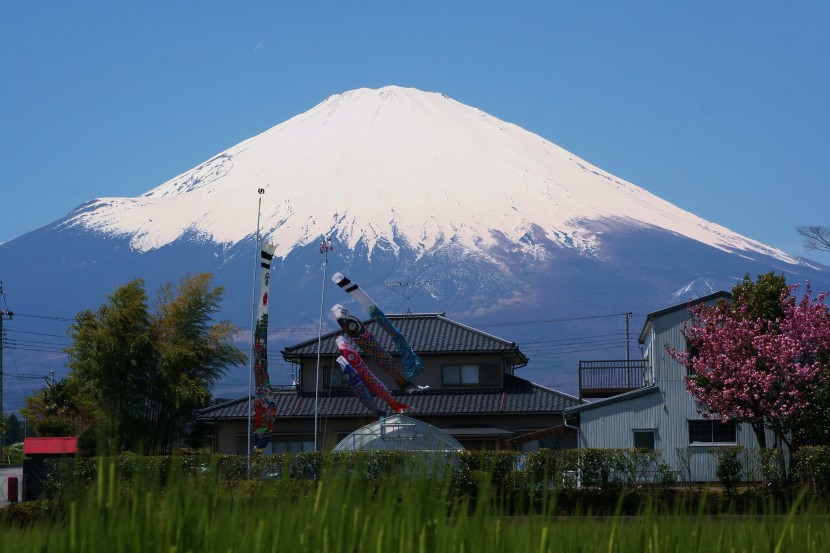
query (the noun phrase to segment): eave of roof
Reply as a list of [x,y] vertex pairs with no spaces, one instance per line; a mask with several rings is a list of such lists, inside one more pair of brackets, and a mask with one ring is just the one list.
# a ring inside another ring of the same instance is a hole
[[595,402],[586,403],[568,408],[564,411],[568,414],[580,413],[581,412],[636,398],[658,392],[660,390],[658,386],[648,386],[631,391],[602,399]]
[[648,314],[642,330],[638,339],[638,343],[643,344],[645,341],[654,319],[666,314],[683,309],[688,309],[703,303],[718,299],[732,299],[732,293],[725,291],[719,291],[711,294],[682,303],[667,307],[657,311]]
[[[441,390],[431,390],[411,395],[393,394],[399,400],[412,407],[414,416],[446,416],[498,414],[558,414],[580,402],[577,398],[535,384],[511,375],[505,375],[505,384],[503,388]],[[371,417],[372,415],[352,393],[344,391],[324,395],[318,398],[318,417]],[[304,394],[297,391],[282,391],[273,394],[277,410],[277,419],[313,419],[315,399],[313,394]],[[248,417],[248,398],[244,397],[200,410],[197,417],[198,421],[240,420]]]

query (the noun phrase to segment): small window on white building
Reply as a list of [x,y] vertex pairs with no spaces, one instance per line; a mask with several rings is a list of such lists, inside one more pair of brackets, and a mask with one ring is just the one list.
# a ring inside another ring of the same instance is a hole
[[633,447],[645,449],[654,450],[655,446],[655,431],[651,428],[646,430],[633,430]]

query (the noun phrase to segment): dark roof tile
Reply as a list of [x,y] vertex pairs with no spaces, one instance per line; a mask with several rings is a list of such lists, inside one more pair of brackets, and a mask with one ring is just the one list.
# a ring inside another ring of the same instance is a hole
[[[550,414],[559,413],[580,403],[577,398],[533,383],[511,375],[505,375],[504,389],[431,390],[411,395],[393,394],[398,399],[413,408],[413,415],[452,415],[475,414]],[[370,416],[370,412],[349,392],[320,395],[318,399],[319,415],[333,417]],[[303,394],[297,391],[276,391],[277,420],[284,418],[292,419],[313,417],[315,399],[312,394]],[[197,418],[203,421],[219,419],[231,419],[248,418],[248,401],[247,397],[213,406],[200,410]],[[377,405],[383,406],[380,400]]]
[[[408,340],[415,351],[420,354],[441,353],[498,352],[509,352],[517,354],[525,362],[527,362],[514,343],[451,320],[440,314],[406,314],[404,315],[389,315],[388,318]],[[285,348],[282,353],[286,359],[316,355],[318,339],[314,338],[296,345]],[[367,328],[386,350],[394,353],[396,349],[389,335],[372,319],[363,321]],[[321,338],[321,352],[325,355],[337,355],[335,340],[340,330],[325,334]]]

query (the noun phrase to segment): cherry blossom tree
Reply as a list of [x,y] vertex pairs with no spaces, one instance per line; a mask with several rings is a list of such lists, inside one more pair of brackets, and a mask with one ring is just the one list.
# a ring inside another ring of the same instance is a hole
[[813,297],[808,283],[804,294],[799,301],[793,294],[799,286],[786,286],[780,289],[778,303],[761,310],[751,293],[756,290],[745,282],[733,289],[734,303],[722,302],[713,306],[699,305],[691,309],[692,319],[682,330],[691,347],[687,352],[669,351],[674,358],[692,370],[686,382],[688,391],[699,401],[707,406],[710,416],[748,423],[756,433],[760,447],[766,447],[765,429],[770,429],[780,442],[790,446],[789,432],[794,416],[806,408],[826,377],[821,363],[830,349],[830,313],[825,303],[825,292]]

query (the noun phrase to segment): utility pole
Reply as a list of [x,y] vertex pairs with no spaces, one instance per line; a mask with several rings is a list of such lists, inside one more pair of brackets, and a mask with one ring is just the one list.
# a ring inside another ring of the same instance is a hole
[[624,314],[625,316],[625,322],[626,344],[626,386],[630,389],[630,375],[631,371],[630,358],[630,341],[629,322],[632,315],[632,312],[628,312]]
[[[5,415],[3,405],[3,396],[4,392],[3,383],[3,343],[4,339],[3,322],[6,317],[7,317],[11,320],[13,316],[13,312],[3,309],[2,307],[5,303],[4,299],[3,286],[2,281],[0,281],[0,416],[4,417],[4,424],[5,422]],[[4,450],[5,432],[0,435],[0,462],[2,459],[2,454]]]

